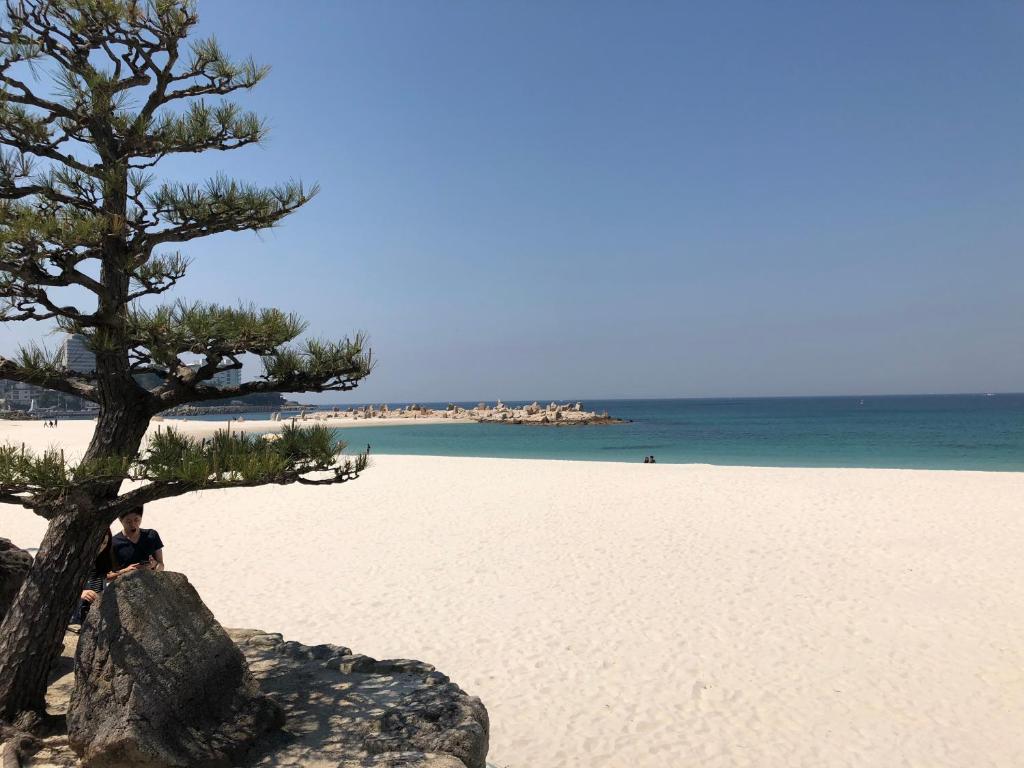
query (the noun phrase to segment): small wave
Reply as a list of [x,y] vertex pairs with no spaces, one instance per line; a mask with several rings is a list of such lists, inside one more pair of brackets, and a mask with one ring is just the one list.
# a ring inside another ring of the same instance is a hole
[[672,446],[665,444],[642,444],[640,445],[633,444],[629,445],[609,446],[600,446],[596,450],[607,451],[628,451],[653,450],[670,450]]

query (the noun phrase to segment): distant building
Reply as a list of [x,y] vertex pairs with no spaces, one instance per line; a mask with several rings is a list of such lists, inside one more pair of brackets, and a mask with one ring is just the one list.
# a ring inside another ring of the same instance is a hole
[[[219,372],[208,380],[209,384],[219,389],[222,389],[239,386],[241,382],[241,369],[232,369]],[[192,365],[191,368],[196,371],[200,365]]]
[[[34,405],[36,410],[79,411],[95,410],[97,406],[73,395],[43,388],[33,384],[0,379],[0,410],[21,410],[28,411]],[[65,336],[58,351],[58,362],[62,367],[78,373],[89,373],[95,371],[95,356],[87,347],[85,337],[77,334]]]
[[97,406],[73,395],[47,389],[31,384],[7,380],[0,380],[0,410],[30,411],[34,403],[35,410],[50,410],[82,412],[96,410]]
[[[219,389],[230,387],[237,387],[240,383],[240,369],[231,369],[233,370],[219,372],[202,384],[209,384]],[[135,380],[143,387],[151,390],[161,385],[166,378],[166,374],[150,373],[140,373],[134,375]],[[194,370],[198,370],[199,364],[189,366]]]
[[94,353],[88,349],[85,337],[80,334],[67,335],[61,346],[59,359],[64,368],[81,373],[87,373],[95,371],[96,366]]
[[[34,404],[36,410],[81,411],[95,411],[99,406],[72,395],[46,389],[33,384],[0,379],[0,410],[19,410],[28,411]],[[76,334],[66,336],[61,344],[58,355],[58,363],[68,370],[83,374],[95,372],[96,364],[95,355],[88,347],[84,336]],[[219,389],[239,387],[241,380],[241,369],[233,369],[216,373],[208,383]],[[150,390],[160,386],[167,374],[148,372],[134,375],[139,385]]]
[[0,380],[0,401],[4,410],[28,410],[33,400],[43,390],[35,385],[7,380]]
[[221,389],[240,386],[241,381],[241,369],[232,369],[225,371],[219,372],[211,379],[211,383],[215,386]]

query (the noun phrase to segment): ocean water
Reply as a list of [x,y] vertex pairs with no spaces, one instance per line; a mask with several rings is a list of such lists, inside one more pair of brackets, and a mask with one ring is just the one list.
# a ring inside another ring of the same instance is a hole
[[816,467],[862,467],[1024,471],[1024,394],[960,395],[583,401],[585,408],[629,420],[626,424],[570,427],[551,427],[481,424],[340,428],[338,434],[356,450],[371,444],[373,453],[642,462],[644,456],[653,454],[659,463],[699,463],[730,465]]

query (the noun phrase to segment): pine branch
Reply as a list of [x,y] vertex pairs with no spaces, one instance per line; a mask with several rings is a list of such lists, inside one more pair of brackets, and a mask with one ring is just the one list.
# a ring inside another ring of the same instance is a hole
[[133,306],[129,311],[126,326],[126,336],[131,346],[138,349],[144,349],[149,360],[170,370],[186,385],[197,380],[179,358],[182,353],[200,354],[207,358],[223,358],[247,353],[265,355],[298,336],[305,328],[305,324],[298,316],[275,309],[258,309],[252,306],[226,307],[198,302],[179,301],[149,310]]
[[31,497],[26,495],[21,495],[17,492],[10,492],[8,493],[0,493],[0,504],[9,504],[18,505],[30,509],[34,509]]
[[294,483],[335,484],[355,479],[368,465],[366,454],[342,458],[346,443],[335,440],[332,431],[323,426],[297,427],[286,425],[280,434],[259,436],[219,431],[211,438],[199,440],[170,429],[152,435],[146,447],[137,458],[115,457],[76,465],[68,461],[60,449],[50,449],[39,454],[20,446],[0,445],[0,503],[19,503],[45,513],[70,494],[83,492],[98,484],[129,480],[147,484],[107,502],[103,512],[122,511],[141,504],[194,491]]
[[102,192],[94,179],[71,169],[53,167],[42,173],[34,173],[35,164],[33,158],[24,152],[0,150],[0,199],[15,200],[38,196],[41,207],[55,214],[66,206],[77,209],[87,214],[97,215],[101,214],[101,200]]
[[62,449],[50,448],[39,454],[25,448],[24,444],[17,446],[7,444],[0,446],[0,502],[15,503],[31,508],[38,514],[47,518],[59,513],[60,502],[69,495],[100,483],[123,480],[128,477],[132,459],[111,458],[75,465],[67,460]]
[[366,454],[360,454],[356,457],[343,459],[341,463],[321,470],[326,476],[316,477],[308,477],[297,471],[287,471],[281,472],[272,477],[268,476],[210,481],[203,485],[198,485],[192,482],[171,480],[155,481],[133,491],[118,499],[117,506],[123,509],[129,509],[155,500],[174,497],[198,490],[212,490],[260,486],[271,484],[287,485],[295,483],[309,485],[334,485],[357,479],[362,471],[370,465]]
[[183,257],[178,252],[172,255],[153,257],[132,271],[130,276],[133,284],[139,289],[128,294],[127,300],[131,302],[147,295],[157,295],[165,292],[175,286],[180,279],[184,277],[190,264],[189,260]]
[[[227,95],[241,89],[250,89],[260,82],[269,71],[269,67],[258,67],[250,58],[240,64],[230,61],[220,48],[213,37],[191,43],[192,54],[183,71],[173,72],[179,56],[177,39],[166,39],[165,43],[170,55],[165,67],[157,69],[149,58],[147,62],[157,74],[157,84],[140,113],[140,119],[149,120],[160,106],[179,100],[210,95]],[[178,35],[179,39],[184,37],[189,29],[181,28]],[[167,90],[172,83],[182,84],[175,90]],[[188,23],[189,27],[195,23],[194,17]]]
[[256,487],[271,484],[287,485],[295,483],[309,485],[334,485],[357,479],[361,472],[370,464],[364,453],[354,460],[347,459],[326,478],[314,479],[304,477],[294,473],[283,473],[276,479],[227,480],[210,482],[202,486],[184,481],[154,481],[117,498],[115,502],[104,506],[103,511],[112,516],[117,516],[128,510],[162,499],[177,497],[196,491]]
[[[11,299],[14,304],[37,304],[43,307],[50,317],[67,317],[84,323],[96,319],[75,307],[58,305],[50,299],[43,287],[80,286],[98,295],[103,289],[99,282],[79,269],[78,265],[84,261],[97,258],[108,226],[106,216],[72,207],[53,208],[0,198],[0,297]],[[46,185],[75,184],[77,177],[54,172],[46,178]],[[39,314],[22,306],[28,317]],[[3,177],[3,163],[0,163],[0,177]]]
[[311,200],[318,192],[318,186],[306,190],[300,182],[292,182],[274,187],[263,188],[238,182],[218,175],[202,186],[194,184],[165,184],[148,198],[151,216],[167,228],[152,232],[140,232],[131,242],[132,250],[147,255],[158,245],[170,242],[184,242],[218,233],[267,229]]
[[45,290],[23,282],[9,281],[0,276],[0,322],[9,322],[29,320],[42,321],[57,318],[83,319],[72,307],[60,307],[53,302]]
[[9,146],[24,154],[30,154],[58,162],[81,173],[97,178],[102,178],[102,170],[100,166],[87,163],[68,153],[57,148],[71,137],[67,133],[57,134],[53,129],[53,125],[57,118],[55,112],[41,116],[31,112],[22,105],[12,100],[8,92],[0,88],[0,144]]
[[57,353],[52,353],[36,344],[20,348],[16,360],[0,357],[0,379],[4,379],[33,384],[49,389],[73,395],[92,402],[98,402],[99,396],[90,376],[73,372],[63,367]]
[[267,130],[265,124],[254,112],[241,112],[235,104],[224,102],[214,108],[202,101],[198,101],[190,105],[183,114],[166,114],[150,128],[144,137],[135,142],[132,153],[137,156],[154,158],[147,163],[132,163],[131,167],[136,169],[150,167],[168,154],[181,153],[199,153],[210,149],[229,150],[260,142],[265,137]]
[[[31,320],[41,321],[55,318],[59,321],[72,321],[80,327],[93,326],[99,324],[99,318],[94,314],[85,314],[72,305],[59,305],[52,300],[48,292],[25,276],[24,268],[18,266],[18,272],[1,270],[10,269],[7,263],[0,262],[0,322]],[[70,281],[59,284],[71,285]]]
[[[219,388],[203,384],[198,372],[192,379],[183,371],[171,376],[162,386],[152,391],[160,411],[183,404],[228,398],[237,398],[256,393],[348,391],[356,388],[361,380],[369,375],[373,367],[372,354],[364,334],[357,334],[352,338],[334,342],[308,340],[299,348],[281,347],[263,355],[264,374],[261,380],[244,382],[237,386]],[[234,355],[212,355],[207,352],[205,374],[209,379],[218,369],[223,358]],[[229,364],[224,370],[235,367]]]

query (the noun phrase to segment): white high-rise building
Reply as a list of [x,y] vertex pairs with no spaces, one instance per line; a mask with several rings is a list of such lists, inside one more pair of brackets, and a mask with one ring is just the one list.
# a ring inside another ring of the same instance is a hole
[[[219,372],[209,379],[207,383],[220,389],[239,386],[240,382],[241,369],[232,369]],[[192,365],[193,370],[197,370],[200,365]]]
[[85,337],[79,334],[67,335],[61,345],[60,356],[60,362],[64,368],[81,373],[88,373],[95,371],[95,354],[87,348]]
[[233,369],[222,371],[214,375],[210,381],[212,385],[222,389],[230,387],[236,387],[240,385],[241,369]]

